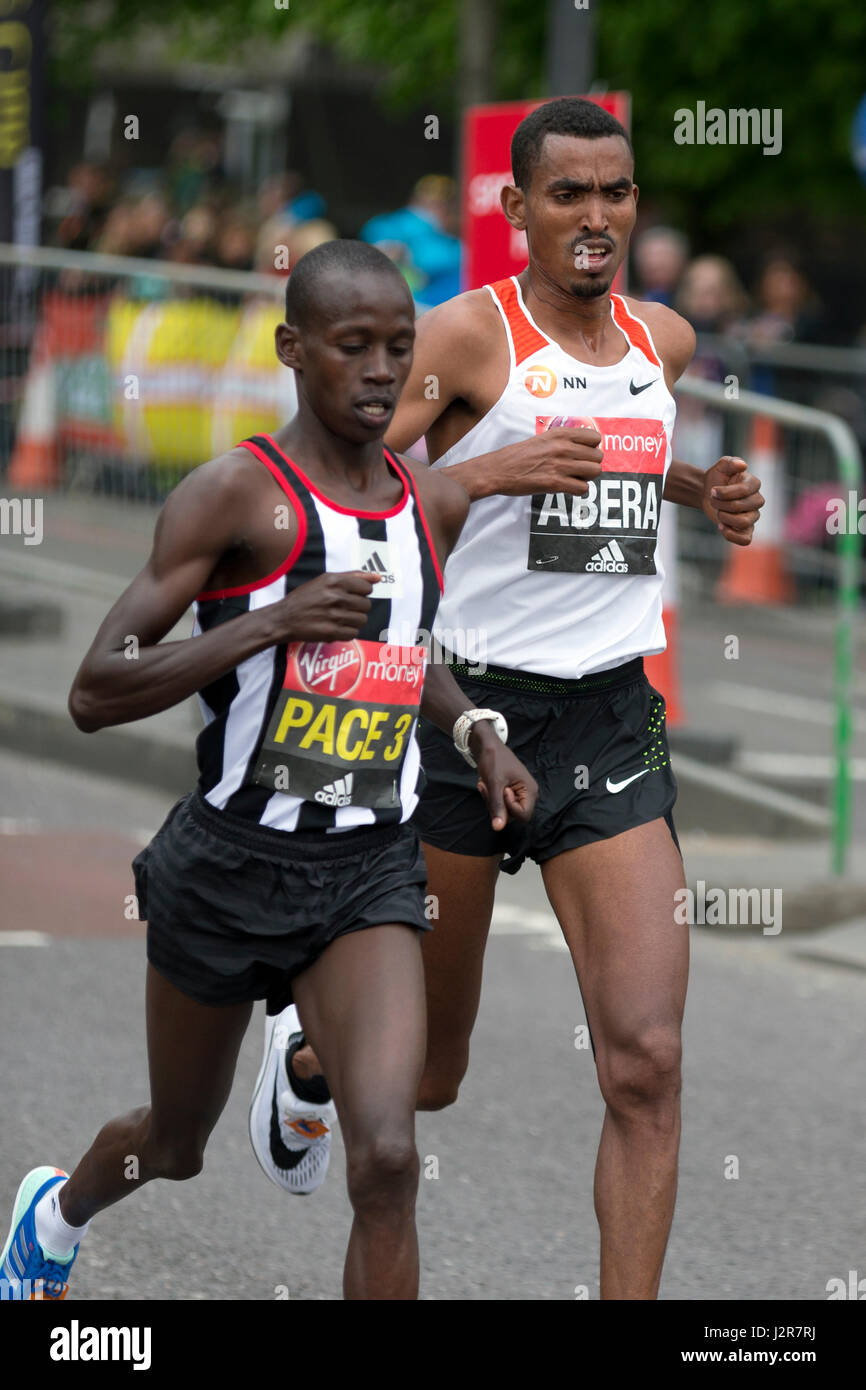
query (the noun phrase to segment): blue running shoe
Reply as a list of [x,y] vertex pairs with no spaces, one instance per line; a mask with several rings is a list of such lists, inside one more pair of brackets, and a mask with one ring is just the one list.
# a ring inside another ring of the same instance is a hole
[[43,1165],[30,1171],[23,1180],[16,1196],[9,1234],[0,1259],[0,1299],[63,1300],[68,1290],[68,1274],[78,1252],[77,1244],[71,1256],[64,1261],[43,1250],[36,1240],[34,1214],[36,1205],[45,1193],[69,1176],[63,1169]]

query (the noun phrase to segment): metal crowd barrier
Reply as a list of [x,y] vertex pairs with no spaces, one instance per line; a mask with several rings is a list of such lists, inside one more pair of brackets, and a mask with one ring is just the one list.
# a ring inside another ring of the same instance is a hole
[[168,262],[0,244],[0,474],[7,487],[102,491],[130,500],[163,496],[191,467],[231,446],[253,429],[275,429],[294,413],[294,376],[276,361],[272,331],[281,318],[286,278]]
[[[828,541],[827,570],[835,576],[833,697],[835,705],[834,761],[835,765],[832,799],[832,866],[834,874],[844,874],[851,836],[853,806],[851,768],[853,672],[860,587],[864,576],[856,503],[863,495],[863,461],[858,441],[851,427],[839,417],[813,408],[741,389],[735,394],[722,385],[687,375],[678,382],[677,395],[708,407],[711,418],[717,411],[746,423],[767,421],[822,442],[829,465],[813,523],[821,522],[823,540]],[[828,527],[827,499],[832,493],[847,506],[847,524],[834,535]],[[750,459],[747,447],[735,451]],[[849,508],[852,501],[856,504],[853,519]],[[787,454],[781,453],[783,466],[787,465]],[[692,514],[684,509],[682,515],[685,520]],[[717,550],[724,544],[716,536]],[[786,560],[791,551],[784,545]],[[754,470],[761,474],[760,463]],[[791,514],[788,498],[787,517]]]

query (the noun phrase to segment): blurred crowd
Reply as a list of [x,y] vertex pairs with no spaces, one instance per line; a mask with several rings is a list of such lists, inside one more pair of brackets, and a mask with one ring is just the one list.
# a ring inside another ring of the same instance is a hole
[[[342,233],[329,217],[325,197],[306,186],[300,173],[290,170],[264,180],[254,197],[240,197],[223,172],[220,135],[188,128],[178,133],[170,147],[164,168],[152,171],[134,170],[121,175],[109,165],[83,161],[71,169],[64,187],[50,190],[48,242],[58,247],[226,269],[285,275],[307,250]],[[405,207],[375,216],[359,229],[360,238],[380,246],[401,268],[420,307],[430,307],[458,293],[461,248],[457,232],[457,188],[452,178],[429,174],[417,182]]]
[[[453,297],[461,289],[457,186],[449,176],[428,174],[417,181],[404,206],[378,212],[360,226],[338,226],[323,196],[292,169],[265,179],[253,196],[243,196],[225,174],[220,133],[190,128],[176,135],[160,168],[122,170],[86,160],[72,167],[63,186],[48,190],[46,241],[54,246],[155,262],[152,274],[140,266],[131,274],[79,269],[44,273],[36,313],[11,303],[0,311],[0,331],[7,345],[0,353],[0,466],[20,488],[54,484],[83,470],[124,487],[164,490],[176,476],[253,432],[278,428],[297,408],[293,374],[280,370],[272,347],[279,295],[170,279],[158,270],[156,261],[284,277],[307,250],[341,235],[357,235],[382,249],[401,268],[420,312]],[[719,383],[737,380],[755,390],[809,403],[843,416],[866,445],[866,404],[852,382],[819,370],[808,374],[760,357],[760,347],[828,342],[828,315],[798,256],[781,246],[765,260],[747,290],[731,261],[720,255],[691,255],[687,238],[677,228],[655,225],[642,229],[633,241],[629,291],[639,298],[663,302],[683,314],[700,335],[692,372]],[[683,457],[717,458],[728,446],[722,414],[683,396],[678,407],[678,447]]]
[[637,297],[666,304],[681,313],[700,334],[727,335],[753,346],[776,343],[819,343],[826,340],[826,322],[820,299],[795,254],[782,246],[765,258],[750,294],[746,291],[731,261],[719,255],[699,255],[691,260],[688,240],[679,230],[658,225],[642,232],[634,242],[633,255]]
[[[49,241],[59,247],[245,271],[285,274],[303,253],[322,242],[348,233],[329,219],[326,200],[291,169],[265,180],[253,198],[239,197],[222,170],[222,141],[218,132],[188,128],[176,134],[161,170],[117,172],[108,164],[81,162],[70,170],[65,187],[51,191]],[[811,343],[826,341],[827,327],[820,299],[795,253],[780,247],[765,260],[748,294],[730,260],[716,254],[691,257],[687,237],[674,227],[654,226],[642,232],[633,243],[633,293],[677,308],[701,333],[727,335],[754,345],[782,342]],[[460,256],[457,189],[453,178],[429,174],[417,182],[405,206],[373,215],[357,232],[361,239],[378,245],[400,266],[421,309],[440,303],[459,292]]]

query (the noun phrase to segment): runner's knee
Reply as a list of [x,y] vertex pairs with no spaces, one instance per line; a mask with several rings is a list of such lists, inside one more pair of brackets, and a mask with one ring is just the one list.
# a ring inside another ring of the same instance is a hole
[[420,1166],[417,1151],[408,1126],[389,1132],[382,1130],[347,1146],[347,1183],[350,1200],[355,1213],[373,1214],[398,1205],[412,1206],[417,1190]]
[[176,1181],[183,1181],[198,1175],[202,1171],[206,1139],[195,1133],[160,1136],[151,1134],[145,1144],[142,1156],[142,1166],[149,1176]]
[[451,1056],[446,1063],[440,1062],[435,1066],[427,1066],[420,1082],[416,1108],[423,1111],[432,1111],[444,1109],[457,1101],[460,1086],[468,1068],[469,1052],[467,1047],[464,1052]]
[[654,1109],[666,1109],[677,1103],[681,1088],[681,1042],[678,1028],[658,1025],[640,1030],[633,1037],[610,1048],[599,1048],[598,1069],[600,1086],[606,1103],[614,1111],[626,1114]]

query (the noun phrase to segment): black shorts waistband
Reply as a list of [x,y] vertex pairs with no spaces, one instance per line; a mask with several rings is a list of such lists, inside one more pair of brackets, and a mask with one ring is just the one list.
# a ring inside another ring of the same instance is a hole
[[214,807],[207,801],[198,788],[186,800],[191,815],[202,827],[233,844],[286,861],[328,861],[356,856],[369,850],[385,847],[407,832],[407,824],[401,823],[353,828],[329,834],[323,831],[283,831],[247,821],[240,817]]
[[630,684],[641,678],[644,672],[643,657],[638,657],[622,665],[572,680],[556,678],[542,674],[487,664],[481,673],[477,673],[477,666],[452,660],[444,656],[455,678],[531,694],[546,695],[578,696]]

